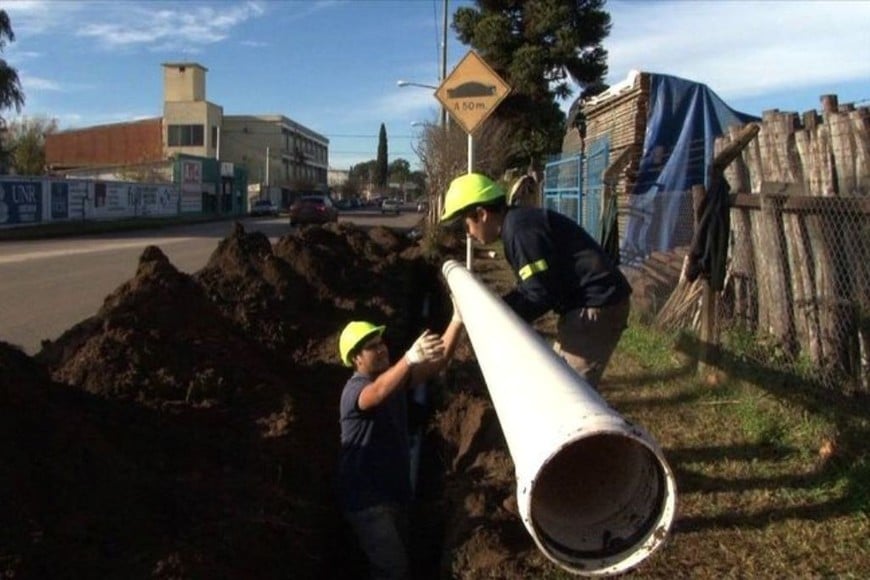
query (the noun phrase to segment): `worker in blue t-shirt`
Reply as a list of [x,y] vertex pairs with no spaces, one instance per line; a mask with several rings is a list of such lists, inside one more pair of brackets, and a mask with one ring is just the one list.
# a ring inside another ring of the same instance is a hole
[[563,214],[543,208],[507,206],[504,189],[484,175],[472,173],[454,179],[446,193],[441,223],[447,224],[459,219],[463,220],[467,233],[480,243],[488,244],[502,238],[506,258],[518,280],[517,287],[503,297],[507,304],[528,323],[551,310],[559,315],[555,351],[596,388],[610,358],[627,324],[629,309],[630,284],[599,244],[578,224]]
[[341,453],[338,474],[338,485],[342,509],[368,559],[373,578],[406,579],[410,577],[408,550],[408,508],[411,496],[410,452],[408,426],[407,392],[410,387],[424,383],[443,369],[454,352],[462,330],[462,320],[454,304],[453,316],[442,337],[426,330],[399,361],[391,365],[387,347],[382,338],[385,327],[362,321],[350,322],[342,331],[339,342],[339,353],[344,366],[353,367],[354,372],[342,391],[340,403]]

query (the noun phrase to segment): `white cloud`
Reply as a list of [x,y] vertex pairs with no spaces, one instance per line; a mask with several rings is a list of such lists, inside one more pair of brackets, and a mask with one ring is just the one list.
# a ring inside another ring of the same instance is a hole
[[807,1],[775,2],[734,0],[727,2],[696,0],[692,2],[612,2],[607,5],[614,26],[604,45],[609,51],[609,83],[624,79],[630,69],[669,74],[705,83],[723,97],[738,98],[826,83],[841,82],[870,78],[870,35],[866,32],[870,18],[870,2],[838,1]]
[[[204,46],[225,40],[240,25],[265,13],[264,5],[260,2],[250,1],[242,3],[212,2],[190,2],[171,5],[163,3],[147,2],[69,2],[38,0],[27,0],[4,3],[4,9],[9,14],[16,36],[28,37],[72,31],[76,36],[96,40],[101,47],[109,49],[141,47],[174,50]],[[71,23],[79,23],[78,27],[69,28]]]
[[33,91],[52,92],[59,92],[63,90],[59,83],[52,80],[28,75],[22,73],[19,77],[20,83],[26,95]]
[[430,111],[437,111],[440,106],[432,90],[413,86],[400,88],[396,86],[394,90],[377,99],[368,110],[367,118],[371,118],[371,111],[383,117],[421,117],[413,120],[426,121]]
[[204,46],[225,40],[234,29],[248,20],[262,16],[264,8],[257,2],[247,2],[243,4],[218,4],[214,5],[186,4],[170,9],[154,9],[161,4],[144,3],[136,4],[116,4],[115,14],[104,16],[78,30],[77,36],[95,39],[103,46],[109,49],[142,46],[155,50],[171,50],[186,49],[193,52]]
[[47,0],[19,0],[12,2],[4,2],[3,7],[9,17],[16,39],[43,34],[69,21],[70,14],[78,12],[82,9],[81,4],[74,2],[54,2]]

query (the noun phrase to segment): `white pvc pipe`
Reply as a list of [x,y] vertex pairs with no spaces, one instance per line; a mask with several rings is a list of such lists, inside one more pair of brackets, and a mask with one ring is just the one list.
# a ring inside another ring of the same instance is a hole
[[625,420],[523,320],[456,260],[445,261],[442,270],[459,309],[516,467],[518,507],[523,523],[544,555],[571,573],[593,576],[617,574],[633,568],[664,544],[676,510],[676,481],[658,445],[644,429]]

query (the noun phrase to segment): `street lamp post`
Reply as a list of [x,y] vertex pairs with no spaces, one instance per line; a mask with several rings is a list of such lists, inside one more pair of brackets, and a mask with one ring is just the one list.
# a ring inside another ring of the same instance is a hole
[[[398,87],[405,87],[410,86],[429,89],[435,91],[439,88],[434,85],[403,80],[400,80],[396,82]],[[446,129],[448,120],[446,109],[442,106],[440,116],[440,126]]]
[[402,80],[397,81],[397,86],[402,87],[409,86],[413,86],[435,90],[437,90],[437,86],[409,81]]

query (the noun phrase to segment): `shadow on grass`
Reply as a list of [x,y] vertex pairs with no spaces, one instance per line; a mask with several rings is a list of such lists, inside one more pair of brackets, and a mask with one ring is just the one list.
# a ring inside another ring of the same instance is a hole
[[[719,347],[704,361],[727,373],[732,378],[750,382],[778,399],[822,417],[836,427],[837,455],[825,462],[814,458],[807,461],[819,461],[814,470],[789,475],[735,479],[712,477],[684,467],[688,464],[717,463],[725,459],[742,461],[787,460],[799,463],[800,457],[789,457],[803,451],[785,446],[764,444],[726,447],[713,447],[672,450],[668,452],[683,493],[747,492],[758,489],[779,490],[790,489],[807,496],[803,503],[782,507],[759,507],[712,517],[698,516],[681,519],[675,528],[683,533],[723,527],[764,528],[772,522],[796,519],[822,521],[834,517],[870,513],[870,464],[868,460],[867,443],[870,438],[870,415],[865,395],[849,396],[807,381],[804,377],[746,359]],[[682,334],[675,344],[676,350],[694,357],[701,352],[702,343],[694,336]]]

